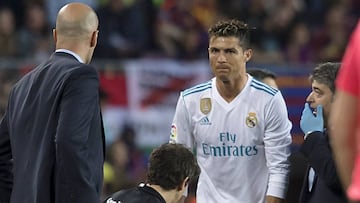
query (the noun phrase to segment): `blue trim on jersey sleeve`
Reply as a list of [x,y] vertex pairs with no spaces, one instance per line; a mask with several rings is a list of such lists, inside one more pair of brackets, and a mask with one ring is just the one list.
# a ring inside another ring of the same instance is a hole
[[211,80],[205,83],[200,84],[185,90],[184,89],[183,96],[186,96],[194,93],[203,91],[207,89],[212,88],[212,82]]
[[278,90],[266,85],[267,84],[265,84],[253,79],[250,85],[251,86],[255,88],[256,89],[264,91],[268,93],[273,96],[278,92]]

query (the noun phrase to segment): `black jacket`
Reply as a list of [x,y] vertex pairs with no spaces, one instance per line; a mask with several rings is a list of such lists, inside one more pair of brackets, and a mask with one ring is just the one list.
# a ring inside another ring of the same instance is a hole
[[125,190],[122,190],[115,193],[105,200],[104,203],[166,203],[162,196],[157,191],[150,187],[149,187],[142,183],[137,187]]
[[56,52],[48,60],[34,69],[15,84],[11,91],[6,112],[0,124],[0,202],[53,203],[67,203],[71,202],[84,203],[100,202],[103,174],[104,148],[104,135],[99,102],[99,81],[97,72],[93,67],[79,62],[74,56],[63,52]]
[[[303,184],[299,202],[302,203],[346,203],[347,201],[345,194],[341,186],[337,173],[335,163],[333,158],[331,149],[329,143],[328,137],[326,133],[314,132],[309,135],[300,148],[300,152],[304,154],[305,158],[308,160],[309,166]],[[315,170],[315,176],[311,192],[309,191],[308,182],[309,167],[311,167]]]

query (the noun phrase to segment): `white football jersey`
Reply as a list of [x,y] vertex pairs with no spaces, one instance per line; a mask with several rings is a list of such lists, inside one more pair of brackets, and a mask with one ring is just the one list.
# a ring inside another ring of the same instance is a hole
[[289,162],[291,138],[290,132],[292,125],[288,118],[287,108],[280,91],[272,88],[254,79],[248,74],[248,80],[245,87],[237,97],[229,103],[222,98],[216,88],[216,78],[181,92],[176,109],[171,130],[170,142],[182,143],[191,148],[195,148],[198,162],[201,169],[197,191],[197,203],[264,203],[266,195],[284,198],[287,188],[289,172]]

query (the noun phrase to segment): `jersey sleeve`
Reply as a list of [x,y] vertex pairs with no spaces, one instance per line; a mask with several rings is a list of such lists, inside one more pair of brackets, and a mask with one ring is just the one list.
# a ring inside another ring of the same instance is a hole
[[288,184],[289,173],[290,167],[289,159],[290,153],[290,145],[292,141],[290,132],[292,125],[288,118],[287,108],[285,104],[284,99],[279,91],[269,103],[265,111],[265,118],[267,122],[265,128],[264,143],[265,149],[265,153],[267,165],[269,171],[269,175],[267,195],[281,198],[285,198],[286,193]]
[[358,53],[360,52],[360,21],[358,27],[357,25],[357,29],[351,37],[349,45],[344,55],[342,62],[341,68],[340,68],[338,76],[336,80],[336,88],[351,94],[355,96],[359,96],[360,92],[359,91],[359,87],[360,89],[358,82],[360,78],[360,69],[357,67],[360,67],[360,57],[358,57]]
[[193,133],[189,116],[189,113],[185,103],[185,100],[183,96],[183,92],[181,92],[177,104],[175,113],[171,127],[170,140],[171,143],[180,143],[186,145],[188,148],[193,149],[194,145],[194,141],[192,131]]

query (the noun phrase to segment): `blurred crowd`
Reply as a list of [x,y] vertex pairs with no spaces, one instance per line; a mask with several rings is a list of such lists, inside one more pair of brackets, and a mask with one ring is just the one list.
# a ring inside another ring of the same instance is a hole
[[[236,18],[243,20],[253,27],[254,62],[259,63],[286,64],[304,64],[323,61],[337,61],[341,58],[349,35],[359,17],[360,4],[359,0],[183,0],[179,1],[175,0],[81,0],[96,9],[100,22],[100,36],[94,60],[106,58],[117,59],[147,57],[161,57],[190,60],[207,57],[207,30],[209,25],[221,19]],[[14,57],[29,58],[40,61],[47,57],[53,50],[52,34],[51,29],[55,24],[54,20],[59,7],[70,1],[64,0],[2,0],[0,4],[0,57]]]

